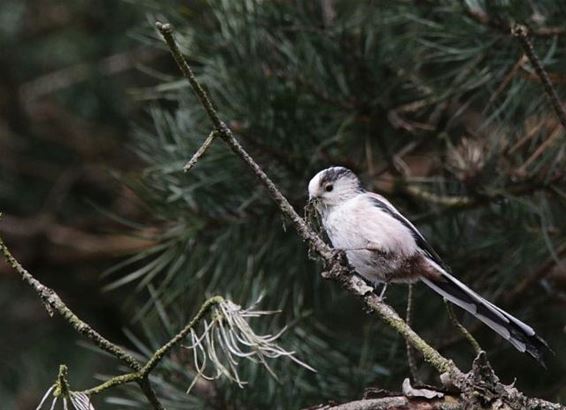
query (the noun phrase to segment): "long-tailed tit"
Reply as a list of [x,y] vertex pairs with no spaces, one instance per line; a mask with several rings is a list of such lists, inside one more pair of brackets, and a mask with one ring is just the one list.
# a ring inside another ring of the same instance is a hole
[[393,205],[382,196],[365,190],[357,176],[351,171],[343,167],[332,167],[319,172],[311,180],[308,186],[309,200],[313,201],[321,217],[323,226],[335,249],[344,251],[351,266],[363,277],[374,284],[387,284],[391,282],[406,283],[420,280],[446,299],[472,314],[508,341],[521,352],[527,352],[542,363],[542,357],[546,342],[536,335],[534,329],[483,298],[453,276],[437,254],[426,241],[413,224],[397,211]]

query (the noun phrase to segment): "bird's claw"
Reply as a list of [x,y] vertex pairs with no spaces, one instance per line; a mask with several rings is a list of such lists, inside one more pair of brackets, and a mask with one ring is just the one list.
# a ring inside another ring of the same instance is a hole
[[327,270],[321,273],[322,277],[326,279],[332,278],[334,277],[338,277],[341,272],[343,272],[343,268],[349,266],[347,259],[346,254],[343,250],[337,249],[332,249],[332,254],[330,259],[326,267]]
[[[383,303],[386,299],[385,294],[388,284],[389,283],[385,282],[383,283],[375,284],[374,288],[374,292],[377,296],[378,300]],[[378,288],[381,284],[382,288],[379,294],[377,292]]]
[[333,261],[342,265],[347,266],[348,262],[347,261],[347,257],[345,251],[340,249],[333,249],[332,253],[332,257]]

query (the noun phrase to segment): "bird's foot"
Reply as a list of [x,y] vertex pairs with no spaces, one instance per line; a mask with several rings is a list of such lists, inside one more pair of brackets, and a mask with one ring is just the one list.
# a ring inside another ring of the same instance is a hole
[[374,288],[374,292],[377,296],[377,292],[379,288],[379,286],[382,286],[381,290],[378,295],[379,300],[380,302],[384,302],[386,300],[385,293],[388,286],[388,284],[387,282],[383,282],[381,283],[375,284]]
[[347,258],[346,253],[344,250],[340,249],[333,249],[332,253],[333,253],[332,257],[333,261],[340,264],[344,266],[348,266],[348,262]]
[[340,274],[344,272],[344,267],[349,267],[347,259],[346,254],[343,250],[337,249],[333,249],[332,254],[331,261],[326,265],[326,270],[321,273],[322,277],[326,279],[334,278],[339,276]]

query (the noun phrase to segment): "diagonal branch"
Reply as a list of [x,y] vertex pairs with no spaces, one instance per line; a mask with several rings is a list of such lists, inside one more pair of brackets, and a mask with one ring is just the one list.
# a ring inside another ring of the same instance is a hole
[[[470,7],[465,0],[460,2],[464,8],[464,13],[470,18],[478,23],[490,28],[508,34],[509,26],[501,20],[492,18],[485,12],[477,8]],[[566,27],[539,27],[531,30],[532,35],[538,37],[545,38],[566,35]]]
[[463,374],[451,360],[445,358],[425,341],[406,324],[391,307],[382,302],[365,283],[362,279],[353,275],[346,262],[315,233],[299,215],[274,183],[242,146],[235,137],[232,132],[220,118],[208,95],[197,79],[192,70],[182,55],[173,37],[173,30],[171,25],[157,22],[156,27],[160,31],[181,71],[192,87],[208,115],[218,135],[225,141],[235,154],[242,159],[265,187],[284,215],[290,219],[299,235],[323,260],[329,273],[327,277],[336,280],[345,288],[362,299],[366,306],[376,313],[387,323],[408,340],[418,350],[422,353],[426,361],[430,363],[441,373],[448,372],[453,380],[463,379]]
[[[57,293],[40,282],[16,260],[0,236],[0,250],[10,266],[21,275],[23,280],[32,287],[42,300],[50,315],[57,313],[63,317],[77,332],[87,338],[100,348],[123,362],[134,371],[130,373],[115,376],[95,387],[79,392],[90,396],[100,393],[112,387],[132,382],[136,382],[140,387],[153,407],[158,410],[163,409],[149,381],[149,375],[164,357],[188,335],[191,330],[197,326],[212,307],[224,301],[223,297],[217,296],[211,297],[205,301],[197,313],[187,325],[170,340],[153,353],[144,366],[134,358],[134,357],[118,346],[106,339],[78,317],[60,298]],[[62,379],[61,372],[57,378]],[[67,383],[58,383],[63,386]]]
[[513,36],[517,37],[536,72],[542,82],[545,91],[548,96],[553,107],[564,129],[566,130],[566,112],[563,107],[556,91],[550,80],[548,75],[536,53],[529,37],[529,31],[525,26],[517,24],[511,27],[511,32]]
[[354,275],[343,255],[326,245],[313,229],[300,217],[279,189],[241,145],[227,126],[221,120],[208,95],[197,79],[181,53],[173,37],[173,30],[170,24],[156,23],[156,27],[162,35],[180,69],[202,104],[219,136],[226,142],[231,149],[251,170],[267,190],[280,209],[281,213],[290,219],[298,234],[322,259],[328,272],[323,273],[323,277],[332,279],[338,282],[347,290],[362,300],[366,307],[375,313],[385,322],[408,340],[438,372],[445,376],[444,380],[461,390],[463,399],[472,405],[488,391],[495,392],[500,399],[511,408],[561,409],[560,405],[525,396],[515,388],[501,384],[489,366],[483,351],[474,362],[474,369],[466,375],[450,360],[441,355],[408,326],[390,306],[384,303],[362,279]]
[[[83,321],[69,308],[65,304],[55,291],[44,285],[38,280],[18,262],[0,237],[0,250],[9,265],[22,276],[23,280],[34,289],[41,299],[50,316],[52,316],[55,312],[62,316],[76,331],[90,340],[97,346],[123,362],[129,367],[137,372],[143,371],[143,367],[135,358],[120,347],[106,339],[89,325]],[[147,377],[133,380],[137,382],[154,409],[159,410],[164,410],[157,397]]]
[[205,109],[215,128],[219,130],[226,126],[221,121],[207,93],[197,80],[191,68],[183,57],[179,48],[172,35],[173,29],[170,24],[163,24],[157,21],[155,25],[162,35],[171,51],[174,58],[183,75],[189,82],[193,90],[199,99],[202,105]]
[[297,213],[286,198],[260,167],[235,138],[232,132],[220,118],[208,95],[197,79],[192,70],[182,55],[173,37],[173,30],[171,25],[157,22],[156,27],[160,31],[179,67],[184,76],[189,82],[191,86],[207,113],[217,133],[230,147],[251,169],[261,182],[267,189],[274,200],[280,208],[283,214],[289,218],[294,225],[300,236],[306,241],[327,261],[332,260],[334,254],[331,248],[329,247],[320,239]]
[[201,306],[199,310],[189,323],[170,340],[157,350],[153,354],[144,366],[137,371],[113,377],[96,386],[81,392],[90,395],[98,394],[112,387],[133,382],[137,382],[143,389],[148,380],[149,375],[164,357],[188,335],[199,324],[206,314],[208,314],[212,307],[219,304],[225,300],[220,296],[215,296],[206,300]]
[[134,370],[141,370],[142,366],[135,358],[120,347],[106,339],[96,331],[89,325],[76,316],[72,310],[68,308],[55,291],[44,285],[39,281],[20,264],[13,256],[1,238],[0,239],[0,249],[9,265],[20,274],[23,280],[34,289],[41,299],[51,317],[55,312],[62,316],[77,332],[90,340],[97,346],[123,362],[129,367]]

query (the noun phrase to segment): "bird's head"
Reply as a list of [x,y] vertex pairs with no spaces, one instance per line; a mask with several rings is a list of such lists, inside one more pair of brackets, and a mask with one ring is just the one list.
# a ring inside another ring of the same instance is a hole
[[365,190],[361,186],[359,178],[350,170],[344,167],[334,166],[323,170],[316,174],[310,181],[308,187],[309,201],[314,203],[319,210],[338,205],[343,202],[354,197]]

